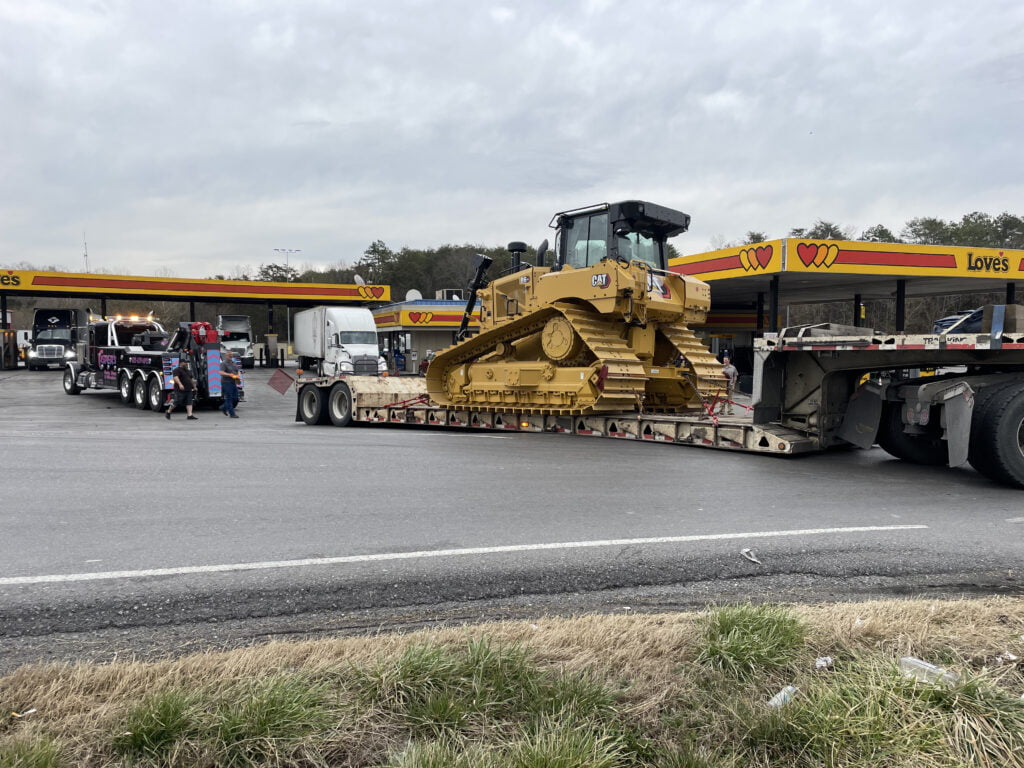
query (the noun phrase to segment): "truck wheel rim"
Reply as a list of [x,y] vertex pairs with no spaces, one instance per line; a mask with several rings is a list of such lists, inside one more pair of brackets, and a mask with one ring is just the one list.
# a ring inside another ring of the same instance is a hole
[[332,399],[332,408],[334,416],[339,420],[345,419],[348,415],[350,411],[349,398],[343,393],[337,393]]

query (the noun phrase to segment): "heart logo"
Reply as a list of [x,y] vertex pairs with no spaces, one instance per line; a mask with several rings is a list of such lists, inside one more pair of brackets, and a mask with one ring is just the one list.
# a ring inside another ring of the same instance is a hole
[[358,291],[361,297],[367,299],[378,299],[383,297],[385,290],[384,286],[378,286],[360,285]]
[[823,268],[829,268],[834,264],[837,259],[839,250],[837,245],[833,244],[824,244],[798,243],[797,248],[798,256],[806,268],[812,266]]
[[812,244],[799,243],[797,246],[797,250],[798,256],[805,267],[809,267],[817,254],[817,246]]
[[771,260],[773,251],[771,245],[748,249],[742,249],[739,253],[740,263],[746,271],[761,269],[765,268]]
[[409,315],[410,322],[413,324],[428,324],[433,317],[433,312],[410,312]]

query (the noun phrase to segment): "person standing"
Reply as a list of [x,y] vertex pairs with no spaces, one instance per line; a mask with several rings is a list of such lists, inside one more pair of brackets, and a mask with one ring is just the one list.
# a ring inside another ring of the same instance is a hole
[[184,404],[188,420],[199,420],[192,414],[195,395],[198,388],[189,366],[189,362],[185,357],[181,357],[178,366],[172,371],[173,389],[172,401],[164,416],[169,420],[175,407]]
[[239,371],[231,351],[225,350],[221,363],[223,404],[219,409],[231,418],[238,418],[235,409],[239,401],[238,390]]
[[719,414],[733,415],[733,398],[738,378],[738,369],[732,364],[729,356],[724,356],[722,361],[723,365],[722,373],[726,378],[726,394],[725,398],[721,403],[719,409]]

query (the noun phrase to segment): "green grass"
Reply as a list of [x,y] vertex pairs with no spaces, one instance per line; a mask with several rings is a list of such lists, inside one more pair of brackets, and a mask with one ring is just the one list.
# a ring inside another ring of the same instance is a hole
[[[684,623],[623,617],[587,623],[580,634],[545,627],[532,634],[521,629],[467,638],[466,632],[383,640],[379,652],[303,651],[288,658],[285,644],[260,656],[199,659],[155,672],[142,663],[125,668],[139,676],[131,683],[112,668],[55,669],[35,682],[33,670],[0,679],[0,702],[30,702],[38,709],[31,719],[9,718],[0,724],[0,768],[129,768],[328,768],[733,768],[1024,768],[1024,666],[989,664],[1000,650],[1014,649],[1024,631],[1024,606],[1001,607],[984,629],[995,637],[983,650],[955,641],[958,624],[940,611],[925,632],[917,625],[896,640],[872,627],[871,634],[830,634],[855,619],[830,619],[832,626],[812,625],[788,608],[746,605],[705,611]],[[949,689],[908,680],[899,673],[895,660],[908,652],[939,660],[960,672],[961,683]],[[796,697],[779,709],[768,708],[767,701],[785,683],[799,687]],[[814,658],[826,651],[836,659],[833,671],[815,672]],[[971,645],[984,638],[977,623],[966,623]],[[157,681],[174,679],[176,687],[152,691]],[[887,609],[882,615],[900,617],[903,608]]]
[[782,607],[765,605],[743,605],[718,609],[707,617],[702,646],[698,655],[698,662],[719,669],[740,679],[746,679],[762,671],[776,669],[793,661],[806,639],[807,629],[791,612]]
[[226,696],[215,713],[214,732],[218,765],[233,768],[273,764],[300,744],[303,738],[328,725],[330,716],[324,701],[324,688],[298,675],[278,675],[244,687],[240,696],[232,695]]
[[71,765],[62,759],[60,746],[52,740],[42,737],[17,737],[9,742],[0,743],[0,768],[63,768]]
[[185,736],[195,727],[197,700],[196,696],[176,689],[172,689],[148,696],[128,712],[119,732],[113,737],[113,746],[116,752],[131,759],[144,759],[157,760],[164,759],[173,749],[177,741]]

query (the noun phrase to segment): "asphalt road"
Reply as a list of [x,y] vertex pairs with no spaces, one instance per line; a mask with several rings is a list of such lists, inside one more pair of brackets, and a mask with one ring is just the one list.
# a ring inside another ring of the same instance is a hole
[[192,423],[122,406],[114,393],[63,394],[59,372],[0,371],[0,467],[4,477],[0,513],[0,637],[6,638],[0,668],[35,658],[106,657],[119,642],[131,652],[243,642],[261,636],[577,610],[652,609],[740,598],[822,599],[881,594],[1020,592],[1024,554],[1024,493],[992,484],[971,469],[909,467],[877,449],[783,459],[684,447],[561,435],[450,432],[393,427],[313,428],[294,421],[294,394],[280,395],[265,384],[270,372],[251,371],[237,421],[207,409]]

